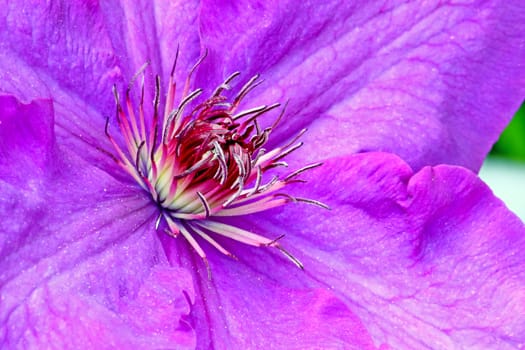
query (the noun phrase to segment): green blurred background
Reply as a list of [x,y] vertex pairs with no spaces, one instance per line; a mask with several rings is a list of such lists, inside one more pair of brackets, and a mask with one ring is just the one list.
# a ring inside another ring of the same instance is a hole
[[494,146],[490,154],[492,156],[504,157],[518,162],[525,163],[525,102],[516,114],[511,122],[501,136],[498,142]]
[[496,196],[503,200],[509,209],[516,214],[525,222],[525,103],[524,103],[491,151],[484,163],[479,175],[490,187]]

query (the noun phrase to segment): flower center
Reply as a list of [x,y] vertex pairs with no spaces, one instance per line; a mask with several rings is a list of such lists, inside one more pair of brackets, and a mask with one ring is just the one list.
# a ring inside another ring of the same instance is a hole
[[262,129],[257,121],[258,117],[280,107],[280,104],[264,105],[238,112],[239,104],[246,95],[260,83],[258,75],[252,78],[229,100],[222,92],[230,89],[232,81],[239,76],[238,72],[231,75],[207,98],[197,102],[203,90],[199,89],[190,92],[189,88],[192,74],[205,57],[204,55],[188,74],[180,103],[175,107],[175,82],[173,76],[175,63],[170,77],[163,118],[159,121],[160,77],[156,77],[154,113],[150,126],[145,120],[143,105],[143,84],[141,99],[136,114],[130,98],[131,83],[125,95],[125,112],[115,88],[118,124],[125,141],[125,150],[121,148],[109,133],[106,124],[106,134],[113,145],[118,155],[115,159],[137,182],[143,189],[149,192],[160,211],[157,228],[162,218],[167,224],[167,233],[175,237],[182,235],[205,262],[209,272],[206,254],[197,239],[206,241],[225,255],[234,256],[215,239],[217,235],[255,246],[264,247],[275,247],[299,267],[303,267],[300,261],[283,248],[278,242],[282,237],[271,239],[220,221],[221,217],[238,216],[256,213],[284,205],[291,202],[304,202],[327,208],[327,206],[315,200],[293,197],[281,192],[286,185],[299,181],[297,177],[303,172],[321,165],[321,163],[310,164],[282,178],[275,176],[263,182],[263,175],[272,168],[288,165],[281,159],[302,146],[296,141],[304,132],[285,144],[268,151],[264,147],[271,133],[284,113],[284,108],[273,126]]

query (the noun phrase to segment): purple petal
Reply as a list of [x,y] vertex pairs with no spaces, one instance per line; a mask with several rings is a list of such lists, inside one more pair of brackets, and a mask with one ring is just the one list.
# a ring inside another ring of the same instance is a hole
[[[179,44],[182,52],[178,61],[179,72],[184,75],[195,61],[200,49],[197,28],[197,3],[193,1],[173,4],[162,3],[154,4],[147,1],[142,3],[134,2],[105,2],[100,5],[82,2],[78,4],[32,4],[25,7],[18,3],[10,3],[0,11],[0,22],[5,22],[6,29],[0,33],[2,45],[0,56],[0,91],[11,93],[24,101],[42,98],[53,98],[56,115],[56,130],[59,143],[77,153],[89,162],[116,175],[113,160],[100,151],[113,149],[104,134],[106,117],[115,115],[115,106],[112,85],[116,83],[120,89],[127,87],[135,73],[148,61],[151,66],[146,75],[147,84],[145,101],[152,101],[154,92],[153,72],[161,74],[165,85]],[[147,119],[151,117],[151,103],[145,103]],[[184,79],[182,75],[176,77],[179,81]]]
[[[17,3],[10,3],[1,10],[0,22],[5,22],[7,30],[2,31],[2,51],[0,55],[0,67],[1,91],[11,92],[24,101],[45,97],[53,97],[56,116],[56,135],[60,145],[73,151],[90,163],[115,176],[119,176],[113,160],[107,153],[112,147],[104,134],[105,119],[115,114],[115,104],[111,85],[119,82],[119,87],[126,86],[142,65],[150,60],[153,71],[166,75],[170,71],[179,43],[185,51],[177,63],[184,73],[198,54],[199,48],[196,20],[196,2],[185,2],[181,4],[122,3],[106,2],[102,6],[81,2],[78,6],[63,4],[33,4],[27,8]],[[149,79],[146,100],[152,100],[155,85],[151,83],[152,74],[145,74]],[[145,107],[151,109],[151,104],[147,103]],[[153,113],[146,113],[149,119]]]
[[525,29],[525,11],[520,1],[468,1],[457,4],[436,2],[360,1],[347,2],[333,1],[318,3],[289,0],[285,2],[240,2],[205,1],[202,6],[201,23],[203,45],[211,50],[207,69],[202,72],[201,85],[210,86],[209,80],[216,83],[232,72],[239,70],[247,77],[260,72],[267,82],[259,94],[253,93],[252,103],[290,102],[287,115],[273,139],[279,141],[307,126],[313,131],[306,135],[306,152],[300,157],[312,160],[362,151],[379,150],[396,153],[416,169],[428,164],[446,163],[462,165],[478,171],[484,157],[521,102],[525,93],[525,79],[523,33]]
[[192,315],[197,334],[197,349],[353,349],[357,350],[376,349],[368,332],[355,314],[330,290],[311,285],[302,272],[279,255],[273,255],[265,249],[234,245],[230,247],[239,260],[234,260],[211,249],[207,253],[211,266],[211,281],[202,261],[185,242],[178,242],[178,249],[171,251],[174,246],[172,238],[166,237],[165,245],[174,264],[182,263],[195,272],[194,277],[196,284],[196,302]]
[[161,1],[156,2],[146,1],[116,1],[102,5],[102,9],[106,22],[105,26],[109,31],[115,52],[120,55],[125,55],[120,67],[127,70],[128,81],[146,62],[151,62],[153,74],[159,74],[167,82],[179,46],[182,51],[178,65],[184,74],[179,77],[178,81],[183,81],[188,68],[194,64],[200,51],[200,43],[197,22],[199,1],[191,1],[170,3]]
[[525,227],[474,174],[462,168],[450,166],[426,167],[414,175],[406,164],[395,156],[379,153],[368,153],[328,161],[323,167],[310,173],[308,185],[296,190],[295,195],[318,199],[332,206],[331,211],[301,206],[289,206],[280,213],[270,212],[264,216],[255,216],[243,224],[256,232],[270,232],[276,236],[287,234],[281,242],[291,249],[304,264],[307,275],[321,284],[333,288],[359,317],[378,345],[384,343],[396,349],[449,349],[458,348],[513,349],[525,345],[525,318],[522,312],[525,302],[525,263],[522,252],[525,248]]
[[[9,152],[0,152],[0,168],[3,175],[0,182],[0,291],[2,298],[0,305],[0,343],[10,348],[40,348],[50,346],[66,349],[90,348],[97,349],[119,348],[170,347],[176,344],[177,348],[193,348],[195,341],[192,327],[186,320],[194,294],[191,276],[182,269],[169,267],[153,227],[156,209],[142,193],[117,181],[106,173],[85,162],[67,149],[54,143],[52,109],[47,101],[37,101],[25,106],[11,97],[2,97],[0,101],[0,138]],[[23,163],[13,161],[13,151]],[[12,174],[22,173],[25,181],[21,182],[21,177]]]
[[[194,62],[200,49],[196,19],[198,14],[196,1],[173,4],[153,4],[148,1],[120,2],[116,1],[99,3],[76,1],[68,4],[47,4],[41,3],[24,5],[17,2],[10,2],[0,10],[0,23],[5,23],[0,38],[2,49],[0,56],[0,77],[2,81],[0,91],[13,94],[26,101],[44,97],[52,97],[73,111],[78,104],[75,99],[96,111],[101,120],[114,113],[115,108],[111,85],[116,83],[121,87],[125,87],[144,64],[150,62],[150,70],[146,76],[150,89],[146,91],[149,102],[153,93],[153,74],[160,74],[167,80],[179,44],[184,52],[178,64],[184,74]],[[57,121],[76,125],[79,121],[58,112]],[[92,118],[92,113],[79,113],[85,124]]]
[[40,97],[48,97],[58,90],[71,91],[72,94],[77,94],[84,100],[104,106],[111,105],[112,96],[108,94],[113,81],[121,76],[121,70],[117,68],[118,58],[113,51],[112,44],[100,8],[96,4],[77,1],[73,4],[55,4],[10,2],[2,8],[1,17],[5,26],[2,32],[2,91],[15,93],[18,88],[22,93],[25,101]]
[[[53,133],[54,115],[52,102],[48,100],[39,100],[27,105],[22,104],[15,98],[11,96],[0,96],[0,179],[16,186],[25,186],[29,180],[26,176],[28,172],[42,175],[49,166],[49,156],[53,150],[54,142]],[[26,122],[32,120],[31,124]]]

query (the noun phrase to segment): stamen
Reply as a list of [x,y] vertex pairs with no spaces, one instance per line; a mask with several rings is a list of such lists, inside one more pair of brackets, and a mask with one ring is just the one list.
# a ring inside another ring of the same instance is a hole
[[182,234],[187,241],[189,242],[192,247],[202,259],[204,261],[206,268],[209,281],[210,279],[211,281],[211,270],[206,255],[204,251],[199,244],[195,239],[191,233],[186,229],[185,225],[180,225],[179,229]]
[[211,211],[211,209],[206,199],[202,193],[198,191],[197,190],[197,194],[202,203],[205,210],[205,216],[207,219],[210,215]]
[[[179,104],[178,108],[170,113],[167,119],[166,124],[167,126],[163,135],[163,141],[165,142],[173,137],[175,132],[179,129],[179,125],[178,120],[183,112],[185,108],[188,104],[202,93],[202,89],[197,89],[189,95]],[[174,121],[174,125],[171,128],[169,127]],[[166,133],[170,132],[169,137]]]
[[170,77],[173,77],[175,72],[176,66],[178,61],[179,53],[180,48],[178,44],[177,47],[174,61],[172,65],[172,68],[170,73]]
[[193,231],[203,238],[211,244],[218,250],[225,255],[238,261],[237,257],[228,251],[223,247],[216,241],[203,231],[198,228],[199,227],[191,226],[192,231]]
[[148,61],[142,65],[139,69],[133,76],[131,80],[128,85],[128,87],[126,91],[126,96],[129,96],[129,94],[136,80],[139,76],[143,74],[146,69],[150,64],[150,61]]
[[191,167],[187,169],[183,172],[179,174],[174,175],[173,179],[176,180],[184,177],[208,165],[213,156],[209,155],[207,157],[202,159],[196,163]]
[[143,176],[143,173],[140,168],[140,158],[142,149],[145,144],[145,141],[142,141],[139,146],[137,150],[135,161],[135,167],[141,176]]
[[[280,107],[281,105],[280,103],[276,103],[265,107],[263,110],[255,112],[251,117],[247,119],[243,122],[245,125],[251,123],[252,121],[256,121],[256,117],[257,118],[263,114]],[[266,129],[269,130],[271,130],[271,128]]]
[[262,171],[260,166],[259,165],[256,169],[257,171],[257,175],[255,184],[253,188],[248,194],[248,196],[255,194],[259,189],[261,184],[262,178]]
[[277,156],[278,157],[272,158],[275,160],[279,160],[285,157],[289,154],[295,151],[303,146],[303,142],[300,142],[287,149]]
[[[202,98],[203,89],[197,88],[190,92],[192,76],[208,54],[206,50],[189,72],[185,81],[180,102],[175,104],[175,71],[179,55],[178,46],[169,79],[163,115],[159,117],[161,89],[160,76],[155,76],[153,114],[147,126],[144,111],[144,74],[148,62],[132,78],[126,91],[124,112],[117,89],[113,87],[116,106],[116,119],[126,146],[122,148],[109,133],[109,119],[107,117],[104,132],[116,151],[114,159],[149,194],[160,210],[155,222],[155,229],[162,230],[162,220],[167,227],[163,230],[172,237],[182,236],[202,259],[211,279],[211,272],[206,253],[199,241],[205,241],[224,255],[236,258],[213,237],[222,236],[234,241],[258,247],[274,247],[297,266],[303,270],[303,264],[280,245],[283,235],[273,240],[230,224],[219,222],[220,218],[254,214],[294,202],[301,202],[328,209],[327,205],[317,200],[297,197],[283,193],[289,184],[304,181],[296,178],[300,175],[317,167],[322,163],[311,164],[294,171],[285,177],[269,174],[270,169],[289,165],[282,159],[302,146],[302,142],[296,142],[307,129],[304,129],[282,146],[266,151],[263,147],[283,117],[288,101],[272,126],[262,130],[258,122],[259,117],[280,107],[279,103],[255,107],[237,112],[242,100],[262,82],[257,74],[249,79],[231,100],[223,94],[240,74],[236,72],[228,76],[213,92],[208,98]],[[136,114],[131,97],[131,89],[141,74],[140,98]],[[264,175],[271,175],[271,179],[263,181]]]
[[225,90],[227,90],[230,88],[229,84],[237,77],[240,75],[240,72],[236,72],[232,74],[218,87],[217,87],[215,91],[213,92],[212,97],[219,97],[221,93]]
[[284,181],[287,181],[301,174],[308,170],[310,170],[318,167],[322,165],[324,163],[315,163],[306,166],[295,171],[284,178]]
[[155,219],[155,229],[158,230],[160,226],[163,215],[163,213],[161,212],[159,212],[159,216],[158,214],[156,221]]
[[242,99],[251,91],[256,87],[260,85],[263,81],[256,81],[259,79],[260,75],[258,74],[254,76],[241,88],[241,90],[240,91],[234,99],[233,104],[232,102],[233,110],[239,105],[239,104]]
[[302,202],[315,205],[327,210],[328,210],[332,209],[327,205],[319,201],[311,199],[298,197],[295,197],[295,200],[299,202]]
[[[271,127],[272,130],[275,129],[282,119],[287,109],[289,104],[289,100],[287,100],[282,109],[281,112],[274,122]],[[293,143],[296,141],[294,140],[292,143]]]
[[198,60],[195,64],[191,69],[187,77],[184,88],[183,92],[183,96],[186,96],[189,90],[190,86],[191,78],[195,70],[197,69],[207,56],[208,55],[208,51],[206,48],[203,54]]
[[239,113],[232,117],[234,121],[242,118],[248,115],[259,112],[264,111],[269,107],[265,105],[257,107]]
[[224,207],[228,207],[231,204],[242,194],[243,188],[242,184],[239,184],[239,188],[238,188],[237,192],[236,192],[228,199],[224,202],[222,206]]
[[300,260],[299,260],[294,256],[286,250],[283,247],[279,245],[275,245],[274,247],[275,247],[279,250],[291,261],[299,268],[304,271],[304,267]]

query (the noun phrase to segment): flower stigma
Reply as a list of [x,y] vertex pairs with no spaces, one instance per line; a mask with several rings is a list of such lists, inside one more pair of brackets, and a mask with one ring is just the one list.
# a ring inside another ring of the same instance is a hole
[[280,107],[279,103],[238,111],[242,99],[262,82],[256,74],[230,100],[222,92],[231,89],[231,83],[241,74],[235,71],[208,97],[199,101],[203,89],[190,90],[191,75],[207,55],[202,56],[187,75],[180,102],[175,106],[176,83],[174,75],[178,54],[178,50],[170,76],[163,117],[159,118],[160,92],[160,76],[156,76],[152,118],[150,123],[146,122],[144,110],[144,81],[142,81],[140,102],[135,112],[130,96],[130,90],[137,76],[143,72],[147,64],[135,75],[126,91],[124,111],[117,89],[113,88],[117,108],[116,117],[126,148],[121,148],[109,132],[109,118],[107,119],[105,132],[118,155],[115,159],[151,197],[159,209],[159,216],[155,225],[158,230],[162,219],[167,224],[166,233],[174,237],[182,235],[203,260],[210,274],[206,254],[197,239],[206,241],[225,255],[236,258],[214,238],[218,235],[252,246],[276,248],[302,270],[303,266],[299,260],[281,246],[279,242],[283,236],[272,239],[220,221],[220,218],[246,215],[260,212],[294,202],[304,202],[328,209],[326,205],[316,200],[293,197],[281,191],[292,182],[305,182],[297,177],[304,172],[317,167],[322,163],[309,164],[283,177],[275,175],[263,182],[263,176],[268,170],[288,165],[281,159],[302,146],[302,142],[297,141],[306,130],[299,131],[298,135],[283,145],[267,151],[264,146],[285,112],[285,106],[272,126],[262,129],[257,121],[260,116]]

